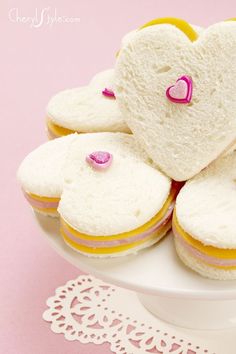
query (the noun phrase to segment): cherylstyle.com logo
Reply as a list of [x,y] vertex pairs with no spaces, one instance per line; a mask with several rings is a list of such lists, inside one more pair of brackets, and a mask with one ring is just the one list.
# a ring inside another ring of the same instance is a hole
[[34,13],[30,15],[23,14],[22,10],[18,8],[11,8],[8,12],[8,17],[11,22],[23,25],[27,25],[31,28],[36,28],[34,29],[40,28],[44,26],[48,26],[51,27],[58,24],[73,24],[81,22],[79,17],[72,17],[59,14],[57,8],[46,7],[41,9],[35,8]]

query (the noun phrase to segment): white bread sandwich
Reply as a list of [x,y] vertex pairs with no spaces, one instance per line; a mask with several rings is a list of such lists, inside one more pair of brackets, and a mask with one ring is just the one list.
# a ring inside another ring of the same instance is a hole
[[66,165],[63,191],[58,210],[61,220],[61,233],[66,243],[75,250],[85,255],[97,257],[109,257],[121,256],[134,253],[159,241],[171,227],[171,218],[178,186],[167,177],[156,169],[142,149],[137,145],[132,135],[121,133],[94,133],[92,134],[81,134],[71,143]]
[[180,181],[190,179],[231,147],[235,141],[236,137],[236,79],[236,21],[229,21],[215,24],[206,29],[199,35],[193,27],[183,20],[168,18],[155,20],[142,27],[130,40],[118,55],[115,71],[115,88],[117,100],[124,118],[137,139],[149,155],[162,171],[175,180]]
[[47,106],[46,113],[47,132],[50,139],[56,138],[76,132],[82,133],[91,132],[102,132],[106,131],[119,132],[130,132],[122,116],[118,107],[113,86],[114,72],[113,68],[97,74],[87,86],[64,90],[58,93],[51,98]]
[[70,143],[76,138],[77,134],[73,134],[47,142],[40,146],[25,157],[18,170],[18,179],[21,185],[24,194],[28,202],[29,202],[33,209],[45,215],[54,216],[58,216],[57,211],[58,204],[61,196],[64,176],[64,168]]
[[175,241],[177,252],[181,260],[189,267],[203,276],[208,278],[224,280],[236,279],[236,152],[217,160],[191,180],[187,182],[178,195],[173,220],[173,229],[175,236]]

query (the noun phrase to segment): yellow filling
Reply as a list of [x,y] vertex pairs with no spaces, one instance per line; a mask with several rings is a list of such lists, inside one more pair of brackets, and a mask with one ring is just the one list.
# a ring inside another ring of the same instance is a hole
[[172,189],[168,197],[161,210],[149,221],[143,225],[131,231],[115,235],[107,236],[93,236],[81,233],[78,231],[74,229],[69,225],[62,219],[61,220],[62,228],[66,228],[74,236],[82,239],[94,241],[108,241],[117,240],[129,237],[131,237],[144,232],[148,230],[153,226],[156,224],[163,218],[174,199],[176,193],[176,189]]
[[163,236],[169,230],[171,225],[171,221],[168,222],[168,223],[159,230],[148,236],[144,239],[134,242],[133,243],[119,246],[103,248],[94,248],[82,245],[78,245],[78,244],[67,237],[63,231],[61,231],[63,237],[66,243],[67,243],[72,247],[80,251],[85,253],[98,254],[109,254],[122,252],[138,246],[143,244],[148,241],[154,240],[158,241],[159,238]]
[[51,132],[52,133],[57,137],[60,137],[71,134],[76,132],[77,131],[71,130],[67,128],[62,127],[52,122],[50,118],[47,118],[47,125],[49,133]]
[[31,207],[36,211],[47,213],[53,214],[57,214],[57,209],[55,208],[41,208],[33,206]]
[[[222,249],[211,246],[207,246],[202,243],[194,238],[189,234],[182,229],[177,220],[176,213],[176,211],[174,211],[173,218],[173,224],[179,235],[190,245],[201,252],[207,255],[222,259],[236,259],[236,249]],[[236,267],[226,267],[229,268],[236,268]]]
[[160,18],[150,21],[139,28],[140,29],[142,29],[151,26],[161,24],[170,24],[175,26],[183,32],[191,41],[195,41],[198,39],[198,35],[189,23],[181,19],[169,17],[165,17],[167,18]]
[[35,194],[27,193],[27,194],[29,197],[38,201],[47,202],[59,202],[60,200],[60,198],[56,197],[49,197],[43,196],[39,196]]
[[[61,198],[40,196],[34,194],[28,193],[26,193],[30,198],[36,200],[36,201],[47,202],[59,203],[60,199]],[[37,207],[32,205],[33,209],[37,211],[43,212],[56,214],[57,212],[57,208],[49,208]]]

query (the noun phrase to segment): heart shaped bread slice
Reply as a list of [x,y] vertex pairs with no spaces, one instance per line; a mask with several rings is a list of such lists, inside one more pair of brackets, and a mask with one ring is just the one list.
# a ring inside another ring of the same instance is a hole
[[[141,143],[148,154],[167,175],[178,181],[186,180],[197,174],[225,151],[231,147],[236,138],[236,64],[236,22],[230,21],[216,24],[203,31],[199,37],[188,24],[184,26],[177,20],[176,25],[170,24],[161,24],[149,26],[138,31],[123,49],[118,58],[115,72],[116,94],[118,103],[127,123],[137,139]],[[190,102],[174,102],[167,97],[166,91],[172,86],[184,75],[192,79],[192,96]]]
[[[113,86],[114,70],[110,69],[99,73],[92,79],[89,85],[65,90],[58,93],[51,98],[47,106],[47,127],[49,138],[55,138],[77,132],[81,133],[92,132],[114,131],[123,132],[130,132],[119,110],[113,91]],[[113,96],[106,94],[106,92],[112,92]]]

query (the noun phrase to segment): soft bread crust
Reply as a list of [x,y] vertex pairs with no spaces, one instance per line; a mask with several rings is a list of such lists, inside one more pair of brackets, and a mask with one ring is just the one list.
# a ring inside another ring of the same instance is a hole
[[103,95],[102,92],[105,88],[113,89],[114,70],[110,69],[98,74],[93,78],[88,86],[75,88],[62,91],[53,96],[49,102],[47,108],[47,116],[51,119],[53,123],[65,128],[80,132],[94,132],[109,131],[130,132],[118,107],[116,100]]
[[198,35],[202,34],[204,30],[204,28],[200,26],[196,25],[191,25],[195,31],[195,33],[196,31]]
[[114,85],[114,69],[111,68],[109,69],[99,72],[93,76],[93,77],[90,81],[89,85],[92,85],[98,88],[102,88],[101,87],[105,88],[108,83],[113,87]]
[[[127,45],[134,37],[139,29],[134,29],[136,30],[133,30],[124,35],[121,41],[121,49]],[[202,27],[194,25],[192,25],[192,26],[197,33],[200,34],[204,29]]]
[[211,266],[208,265],[195,257],[191,254],[189,252],[185,247],[183,247],[181,243],[175,238],[175,244],[176,250],[178,255],[185,265],[198,273],[202,276],[208,278],[218,280],[232,280],[236,279],[236,270],[229,270],[221,269]]
[[[137,144],[132,135],[119,133],[99,133],[81,135],[72,143],[69,151],[65,176],[65,181],[62,195],[58,210],[61,217],[71,226],[76,230],[82,233],[98,236],[114,235],[135,229],[144,224],[159,212],[166,200],[169,194],[171,186],[170,179],[157,170],[151,163],[146,154]],[[86,156],[95,151],[107,151],[113,155],[113,160],[111,165],[107,170],[97,171],[86,162]]]
[[63,181],[63,173],[68,151],[69,144],[76,138],[77,134],[73,134],[50,141],[40,146],[25,157],[18,170],[17,177],[24,191],[27,193],[35,194],[39,196],[52,197],[60,197],[62,191]]
[[130,41],[136,34],[136,33],[138,30],[136,29],[134,30],[133,30],[129,32],[124,35],[121,41],[121,49],[127,45]]
[[[119,106],[130,128],[149,155],[166,174],[178,181],[189,179],[198,173],[230,146],[236,137],[236,97],[234,93],[236,89],[236,23],[232,21],[216,24],[203,31],[196,42],[191,42],[185,34],[174,26],[170,25],[157,25],[145,28],[139,31],[122,50],[118,58],[115,73],[116,93]],[[166,96],[166,89],[175,83],[182,75],[191,76],[193,81],[193,94],[191,103],[187,105],[170,102]]]
[[217,160],[191,180],[187,182],[178,195],[176,203],[176,214],[178,222],[182,228],[196,239],[207,245],[211,245],[220,248],[236,249],[236,152]]

